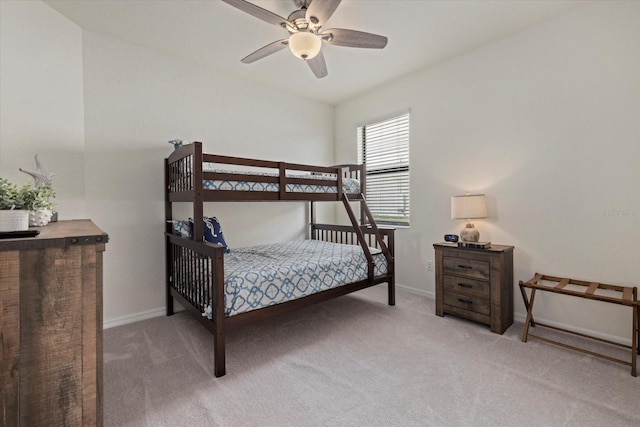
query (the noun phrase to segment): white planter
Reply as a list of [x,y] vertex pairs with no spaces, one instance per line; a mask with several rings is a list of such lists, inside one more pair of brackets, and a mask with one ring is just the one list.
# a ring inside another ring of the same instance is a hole
[[52,212],[48,209],[37,209],[39,210],[29,212],[29,226],[35,227],[36,226],[41,227],[47,225],[50,221],[52,216]]
[[0,232],[24,231],[29,229],[29,211],[25,210],[0,210]]

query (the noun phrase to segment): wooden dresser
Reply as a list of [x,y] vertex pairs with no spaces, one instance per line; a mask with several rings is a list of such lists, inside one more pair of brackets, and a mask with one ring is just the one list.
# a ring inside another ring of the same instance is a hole
[[486,249],[460,248],[456,244],[438,243],[434,245],[436,260],[435,285],[436,303],[436,315],[452,314],[489,325],[492,332],[502,334],[513,322],[513,246],[493,245]]
[[101,426],[103,421],[102,406],[102,278],[103,268],[102,255],[109,237],[89,220],[73,220],[51,223],[41,229],[38,237],[0,240],[0,351],[1,389],[0,426]]

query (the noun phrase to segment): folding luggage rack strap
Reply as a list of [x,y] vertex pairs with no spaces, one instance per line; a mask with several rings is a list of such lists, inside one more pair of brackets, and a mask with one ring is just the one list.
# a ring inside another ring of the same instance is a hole
[[[525,282],[519,280],[519,285],[527,313],[521,341],[526,342],[528,337],[536,339],[566,348],[602,358],[607,360],[624,364],[631,367],[631,375],[636,377],[637,354],[640,354],[639,344],[640,340],[640,304],[637,293],[637,287],[629,287],[577,280],[540,274],[536,273],[533,278]],[[631,346],[546,324],[535,322],[532,314],[536,290],[583,298],[632,307],[632,342]],[[614,358],[604,354],[595,352],[529,333],[529,326],[540,326],[576,335],[609,344],[631,349],[631,361]],[[584,287],[584,291],[575,290],[576,286],[566,289],[567,285],[576,285]],[[607,295],[595,293],[599,290],[613,291]],[[541,283],[539,282],[556,282],[555,286]],[[531,289],[529,297],[526,292],[525,288]]]

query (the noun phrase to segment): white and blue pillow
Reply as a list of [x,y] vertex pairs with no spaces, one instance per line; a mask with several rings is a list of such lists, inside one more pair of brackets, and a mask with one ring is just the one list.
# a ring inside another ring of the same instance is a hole
[[[221,245],[225,247],[225,253],[230,253],[230,249],[225,240],[220,223],[216,217],[207,217],[203,217],[204,225],[203,223],[204,239],[205,241]],[[169,220],[168,222],[172,223],[174,234],[180,237],[191,238],[193,237],[193,219],[189,217],[188,221],[174,220]]]
[[[208,217],[203,217],[204,224],[204,240],[210,243],[213,243],[221,245],[225,247],[225,253],[230,253],[230,249],[225,240],[220,223],[216,217]],[[193,236],[193,219],[189,217],[190,236]]]
[[187,238],[191,236],[191,229],[190,222],[188,221],[174,220],[170,220],[167,222],[171,222],[173,227],[174,234],[181,237],[187,237]]

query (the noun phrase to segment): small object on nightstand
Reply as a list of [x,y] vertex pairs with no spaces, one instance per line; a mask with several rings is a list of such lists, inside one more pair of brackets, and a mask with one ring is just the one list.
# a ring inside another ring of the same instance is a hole
[[444,240],[447,242],[458,242],[459,238],[458,235],[452,234],[445,234],[444,236]]
[[33,237],[37,236],[40,232],[39,230],[35,229],[30,229],[28,230],[20,231],[4,232],[0,232],[0,239],[25,238],[23,237]]
[[475,242],[459,241],[457,244],[458,247],[474,248],[479,249],[486,249],[490,247],[492,243],[488,242]]

